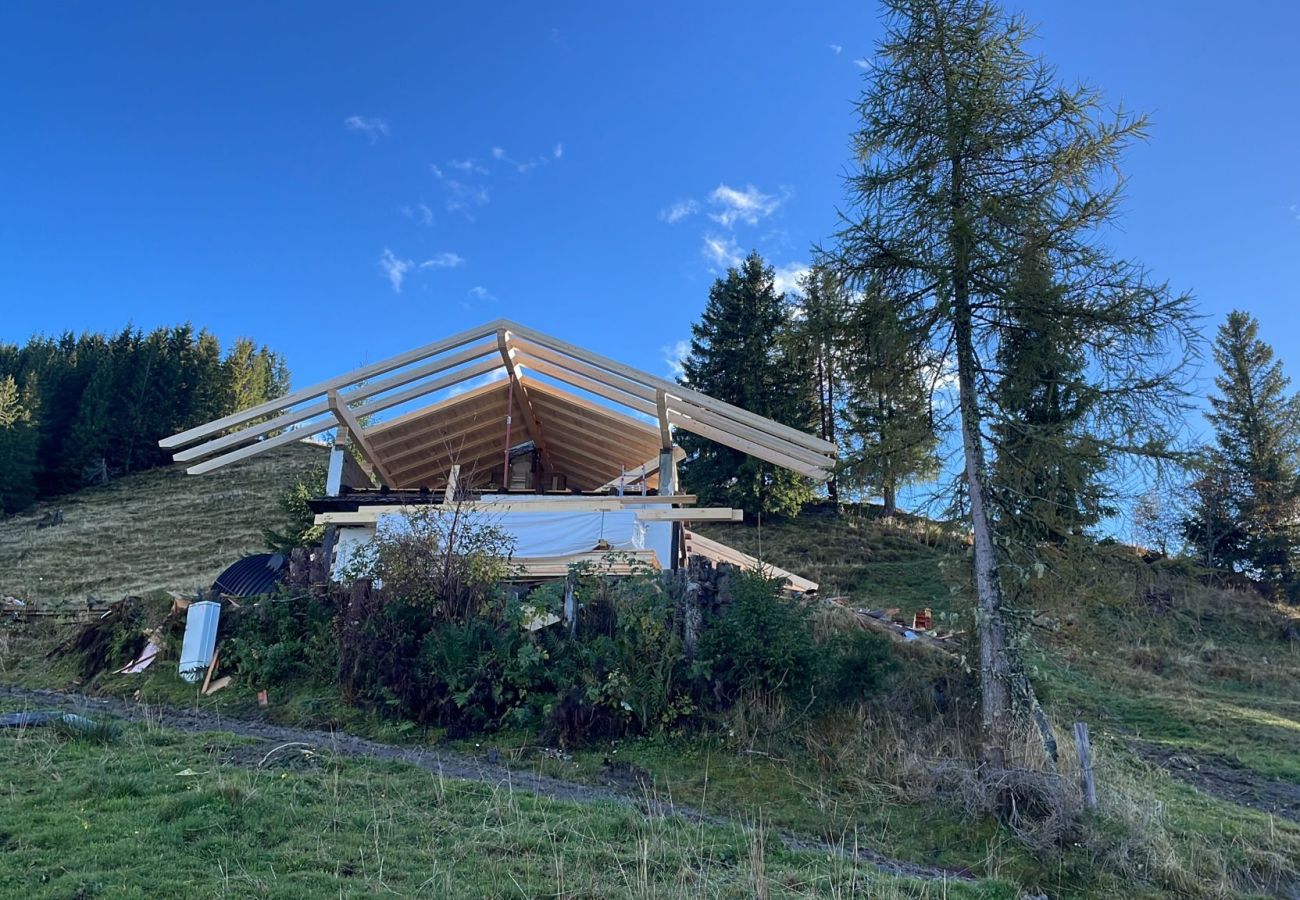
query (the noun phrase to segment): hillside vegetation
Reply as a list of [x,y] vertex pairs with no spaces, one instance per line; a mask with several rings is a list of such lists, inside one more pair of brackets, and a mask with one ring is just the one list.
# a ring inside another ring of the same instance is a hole
[[[1065,818],[1002,819],[960,760],[970,758],[974,737],[971,621],[967,545],[924,522],[882,520],[873,509],[813,510],[777,524],[702,527],[701,532],[821,582],[824,594],[848,597],[852,607],[932,609],[940,628],[958,632],[951,656],[911,645],[893,645],[893,669],[867,704],[810,716],[775,699],[736,705],[722,729],[595,741],[556,754],[538,747],[539,735],[518,728],[460,737],[343,703],[332,677],[270,683],[271,706],[263,710],[247,681],[207,698],[178,679],[171,659],[134,678],[101,673],[88,680],[44,653],[60,635],[0,624],[0,681],[83,690],[302,726],[340,728],[395,742],[450,746],[471,757],[492,755],[558,778],[652,792],[737,825],[738,831],[673,823],[631,826],[628,812],[520,798],[433,782],[398,765],[322,760],[319,769],[273,777],[250,764],[228,740],[201,741],[134,725],[107,751],[34,736],[1,744],[11,772],[52,754],[66,763],[63,783],[37,777],[23,792],[25,809],[47,808],[41,829],[16,839],[32,872],[62,843],[90,828],[121,832],[159,811],[197,834],[213,814],[227,824],[222,841],[206,840],[205,858],[246,890],[290,894],[288,857],[264,849],[267,835],[291,849],[306,821],[333,822],[302,851],[344,858],[324,889],[363,893],[384,884],[411,894],[478,877],[488,893],[595,895],[604,877],[615,895],[715,895],[812,895],[1017,896],[1021,890],[1057,896],[1269,896],[1300,886],[1300,654],[1295,608],[1270,604],[1254,592],[1210,588],[1182,561],[1145,559],[1128,547],[1097,544],[1048,558],[1049,566],[1008,584],[1029,673],[1061,739]],[[278,525],[277,490],[323,454],[303,445],[214,477],[186,478],[176,470],[148,473],[64,498],[65,525],[35,530],[37,515],[1,525],[6,566],[17,534],[35,541],[21,571],[47,573],[46,596],[62,599],[204,583],[240,552],[258,549],[261,528]],[[976,879],[965,886],[889,881],[854,866],[818,863],[774,847],[753,855],[764,831],[780,830]],[[1100,809],[1078,815],[1071,722],[1089,722],[1098,759]],[[57,886],[131,884],[136,868],[99,853],[76,861],[80,875]],[[447,849],[418,837],[430,829],[471,847],[450,870],[397,857]],[[1027,801],[1040,803],[1041,746],[1027,733],[1016,756]],[[846,628],[845,610],[825,606],[818,628]],[[199,771],[164,788],[145,773]],[[58,535],[80,521],[86,533]],[[118,551],[98,545],[110,532]]]
[[262,529],[282,527],[284,516],[279,507],[279,494],[294,475],[325,464],[327,451],[322,447],[300,443],[246,460],[201,477],[187,476],[180,465],[151,470],[36,504],[20,514],[0,520],[0,594],[46,605],[116,600],[125,595],[164,589],[191,592],[197,587],[208,587],[224,568],[244,555],[265,550]]

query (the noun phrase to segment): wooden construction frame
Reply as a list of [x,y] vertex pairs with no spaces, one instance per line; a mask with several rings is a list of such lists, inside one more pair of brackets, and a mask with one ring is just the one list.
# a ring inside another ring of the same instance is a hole
[[[451,453],[426,449],[431,438],[451,447],[451,440],[481,431],[485,442],[493,424],[474,412],[473,400],[501,389],[495,382],[427,405],[388,421],[361,427],[362,418],[423,399],[473,379],[504,373],[503,383],[511,384],[522,433],[537,447],[545,471],[572,472],[592,489],[609,490],[628,483],[628,473],[610,480],[607,469],[620,464],[608,454],[624,455],[639,446],[644,460],[654,447],[670,449],[673,429],[685,430],[812,478],[825,481],[836,462],[836,447],[831,443],[503,318],[496,320],[175,434],[159,442],[197,475],[298,440],[345,427],[361,455],[386,487],[405,488],[413,476],[428,477],[429,465],[441,466],[433,475],[442,479],[453,463],[462,465],[461,480],[474,471],[478,458],[450,459]],[[532,372],[648,417],[655,425],[643,425],[605,405],[592,403],[527,376]],[[658,472],[658,460],[641,465],[641,479]],[[460,410],[440,421],[436,413],[460,402]],[[547,428],[546,405],[555,413],[555,428]],[[568,419],[556,404],[576,410]],[[565,432],[580,439],[557,440]],[[641,444],[642,428],[649,442]]]

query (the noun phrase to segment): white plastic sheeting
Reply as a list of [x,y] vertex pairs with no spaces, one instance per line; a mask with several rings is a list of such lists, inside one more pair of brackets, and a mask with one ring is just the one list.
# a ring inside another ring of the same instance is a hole
[[199,601],[191,604],[188,609],[179,670],[181,676],[186,682],[195,683],[202,678],[211,662],[215,646],[221,607],[219,603],[212,601]]

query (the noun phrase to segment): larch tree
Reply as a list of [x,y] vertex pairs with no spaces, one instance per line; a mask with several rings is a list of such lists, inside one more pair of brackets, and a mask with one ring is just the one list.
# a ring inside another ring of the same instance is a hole
[[[1207,557],[1221,564],[1248,570],[1274,593],[1300,600],[1300,394],[1288,393],[1289,382],[1271,346],[1259,338],[1259,322],[1245,311],[1232,311],[1218,332],[1212,352],[1221,371],[1214,381],[1219,394],[1210,396],[1212,411],[1208,417],[1215,430],[1216,446],[1209,452],[1210,482],[1230,486],[1231,491],[1202,490],[1190,536],[1199,536]],[[1223,527],[1225,518],[1235,524],[1236,529]]]
[[988,411],[997,385],[996,353],[1007,334],[1007,295],[1019,263],[1027,251],[1049,258],[1057,293],[1045,315],[1078,341],[1097,395],[1085,425],[1109,460],[1124,454],[1155,455],[1171,452],[1170,422],[1182,414],[1181,364],[1193,339],[1189,297],[1173,295],[1137,265],[1117,258],[1103,245],[1100,231],[1115,215],[1123,186],[1117,167],[1122,150],[1145,131],[1144,119],[1106,112],[1096,91],[1059,85],[1053,70],[1026,49],[1031,34],[1021,17],[1009,16],[988,0],[885,0],[887,34],[877,47],[857,109],[862,128],[854,135],[855,167],[848,176],[849,204],[836,240],[836,266],[857,286],[880,281],[906,329],[955,375],[964,497],[973,543],[984,760],[990,769],[1003,767],[1015,700],[1035,709],[1032,690],[1016,664],[1008,637],[990,488]]
[[[816,414],[809,354],[800,352],[791,335],[791,312],[783,293],[776,290],[774,270],[755,252],[712,284],[701,320],[693,325],[689,353],[682,363],[682,383],[724,401],[795,428],[814,430]],[[738,507],[750,515],[794,515],[813,495],[809,479],[744,453],[683,432],[678,439],[688,455],[682,466],[682,483],[704,503],[721,503]]]

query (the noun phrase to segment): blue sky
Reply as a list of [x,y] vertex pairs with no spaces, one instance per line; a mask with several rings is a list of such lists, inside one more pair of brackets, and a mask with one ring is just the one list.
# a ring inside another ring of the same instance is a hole
[[[5,126],[0,136],[0,339],[20,342],[33,333],[147,327],[190,319],[228,340],[248,334],[286,353],[298,385],[502,315],[662,374],[728,257],[756,247],[784,273],[795,272],[834,225],[864,57],[881,31],[873,3],[457,4],[120,4],[13,2],[0,6],[0,68]],[[1087,79],[1115,103],[1152,114],[1152,137],[1126,158],[1131,189],[1113,246],[1197,297],[1210,329],[1233,307],[1247,307],[1300,381],[1300,100],[1300,13],[1291,2],[1259,3],[1228,17],[1219,3],[1039,3],[1018,7],[1040,25],[1037,47],[1070,79]]]

